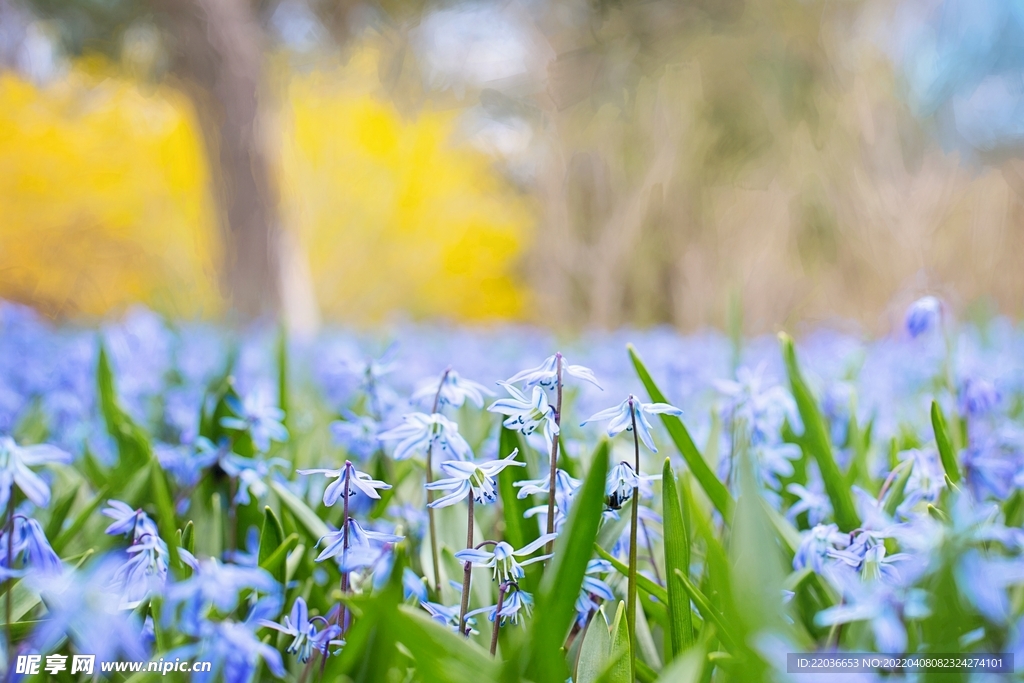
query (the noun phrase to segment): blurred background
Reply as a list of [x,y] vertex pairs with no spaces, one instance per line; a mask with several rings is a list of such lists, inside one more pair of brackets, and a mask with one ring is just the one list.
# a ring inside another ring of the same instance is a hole
[[311,331],[327,321],[362,327],[402,318],[466,322],[521,321],[563,330],[670,324],[682,329],[741,324],[749,332],[844,319],[869,331],[887,330],[907,301],[928,290],[971,312],[1022,314],[1024,285],[1024,16],[1009,0],[506,0],[0,0],[0,298],[31,304],[54,319],[90,320],[142,303],[173,317],[238,320],[280,315],[297,331]]

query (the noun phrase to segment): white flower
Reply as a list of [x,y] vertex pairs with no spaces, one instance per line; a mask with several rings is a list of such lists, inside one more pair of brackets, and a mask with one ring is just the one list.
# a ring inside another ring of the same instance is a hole
[[494,568],[493,577],[504,582],[522,579],[526,574],[521,567],[550,558],[550,554],[530,558],[519,562],[516,557],[527,557],[550,541],[556,539],[556,534],[545,534],[517,551],[507,542],[498,542],[491,551],[480,549],[466,549],[455,553],[455,557],[461,562],[472,562],[473,566]]
[[627,399],[617,406],[606,409],[595,414],[583,422],[581,426],[593,421],[599,421],[610,420],[607,430],[608,437],[613,437],[624,431],[632,431],[635,416],[636,432],[641,442],[654,453],[658,452],[650,433],[652,427],[647,417],[654,414],[668,414],[676,416],[682,415],[682,410],[665,403],[643,403],[631,394]]
[[555,410],[549,403],[544,390],[537,386],[533,387],[532,397],[528,399],[521,391],[511,384],[499,382],[512,397],[498,400],[488,407],[488,411],[502,414],[507,416],[503,423],[506,428],[518,431],[528,437],[541,427],[549,449],[552,445],[555,437],[559,434],[559,427],[555,420]]
[[426,484],[428,490],[446,490],[450,493],[429,504],[430,507],[438,508],[452,505],[464,499],[472,492],[475,502],[483,504],[496,501],[495,477],[508,466],[525,466],[525,463],[514,461],[519,449],[515,449],[505,458],[479,463],[460,461],[448,461],[441,463],[440,468],[451,477]]
[[521,371],[506,381],[509,385],[523,381],[525,388],[537,385],[550,389],[556,386],[558,379],[558,364],[560,359],[562,373],[586,381],[601,389],[592,370],[580,365],[572,365],[559,353],[549,357],[536,368]]
[[439,414],[429,415],[418,412],[403,416],[403,424],[379,435],[381,441],[399,440],[393,453],[394,460],[405,460],[419,453],[425,453],[434,443],[461,460],[465,460],[472,455],[469,445],[459,433],[457,424]]

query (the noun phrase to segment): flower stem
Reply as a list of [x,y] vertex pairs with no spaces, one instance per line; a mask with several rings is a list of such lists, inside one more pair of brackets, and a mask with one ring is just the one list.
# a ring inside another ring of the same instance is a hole
[[[559,435],[557,434],[553,437],[550,461],[550,470],[547,515],[547,534],[553,534],[555,527],[555,500],[557,465],[559,450]],[[560,352],[556,354],[556,404],[554,416],[554,421],[560,432],[560,422],[562,407],[562,365],[563,359]],[[554,541],[548,541],[545,552],[550,555],[553,551]]]
[[490,655],[495,656],[497,648],[499,632],[501,621],[501,612],[505,595],[509,585],[506,581],[500,584],[496,607],[495,618],[492,632],[490,648]]
[[645,524],[641,519],[639,524],[643,531],[651,565],[655,578],[657,584],[662,585],[662,582],[655,555],[651,539]]
[[[343,556],[347,563],[347,553],[349,546],[349,529],[348,531],[349,520],[350,477],[346,476],[344,489],[343,514]],[[342,600],[338,614],[337,624],[341,629],[343,636],[346,631],[348,623],[348,616],[347,607]],[[341,589],[342,595],[348,594],[349,586],[349,572],[343,570],[341,574]]]
[[[439,557],[436,534],[435,510],[429,505],[433,500],[433,491],[428,488],[426,493],[428,506],[429,531],[431,547],[431,554],[434,578],[434,590],[439,594],[441,582],[440,578]],[[436,414],[438,410],[441,391],[451,370],[450,366],[445,369],[441,379],[433,403],[432,414]],[[429,484],[433,482],[432,467],[433,440],[431,441],[426,453],[426,483]]]
[[[472,561],[467,561],[464,566],[464,574],[461,598],[459,625],[459,632],[464,635],[468,635],[465,625],[466,614],[468,610],[472,567]],[[467,498],[468,504],[468,523],[467,540],[466,549],[473,549],[474,505],[474,499],[472,494]]]
[[636,426],[636,410],[632,396],[629,400],[635,451],[635,480],[632,495],[632,509],[631,514],[627,601],[627,622],[630,651],[631,681],[636,679],[636,641],[635,637],[637,586],[637,559],[639,488],[638,489],[640,467],[639,450],[639,441]]

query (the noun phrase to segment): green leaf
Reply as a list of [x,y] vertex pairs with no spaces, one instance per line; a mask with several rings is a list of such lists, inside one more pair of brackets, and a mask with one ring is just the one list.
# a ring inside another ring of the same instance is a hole
[[152,448],[148,437],[145,432],[120,405],[117,396],[113,372],[102,340],[99,345],[97,372],[97,383],[101,411],[108,431],[117,445],[119,456],[118,464],[114,469],[113,481],[127,481],[129,474],[144,468],[152,457]]
[[702,643],[696,647],[692,648],[662,671],[661,675],[658,679],[659,683],[699,683],[703,674],[706,657],[706,650]]
[[269,485],[278,497],[283,505],[289,510],[306,530],[314,541],[318,541],[330,532],[326,525],[307,504],[290,491],[285,485],[277,481],[271,481]]
[[[667,605],[669,599],[667,590],[642,574],[638,573],[636,577],[637,581],[637,587],[656,598]],[[606,560],[621,574],[625,577],[628,577],[628,565],[622,562],[613,556],[598,545],[594,545],[597,553],[601,558]]]
[[279,546],[264,558],[259,561],[259,566],[269,572],[282,584],[286,583],[286,577],[287,571],[286,560],[292,549],[298,546],[299,538],[298,534],[292,533],[285,538]]
[[[266,506],[264,510],[264,520],[260,537],[258,555],[258,564],[272,573],[278,582],[284,583],[285,568],[282,561],[287,551],[281,554],[277,560],[275,570],[271,570],[267,565],[268,558],[276,554],[283,547],[285,536],[283,528],[279,519],[270,507]],[[293,541],[298,542],[298,538],[296,534]]]
[[[660,417],[676,447],[685,460],[690,470],[712,503],[726,520],[730,519],[734,502],[726,487],[715,475],[701,455],[681,419],[675,416],[662,414]],[[653,402],[668,402],[665,397],[653,380],[633,346],[628,344],[628,351],[636,372]]]
[[152,496],[157,509],[156,522],[161,535],[167,543],[169,566],[175,574],[181,574],[182,568],[176,540],[177,525],[172,502],[165,474],[158,460],[154,458],[149,465]]
[[662,477],[663,493],[663,520],[665,571],[668,578],[667,585],[671,652],[666,652],[666,660],[673,659],[691,646],[693,640],[690,604],[689,596],[674,575],[676,569],[688,574],[690,563],[690,546],[681,506],[675,475],[669,458],[665,458]]
[[564,681],[569,674],[561,649],[574,618],[576,601],[594,545],[603,512],[610,446],[605,439],[598,447],[591,463],[591,468],[583,484],[577,492],[563,531],[559,535],[555,545],[554,555],[545,572],[537,592],[535,616],[531,622],[532,649],[531,666],[536,673],[535,680],[552,681]]
[[602,607],[592,617],[585,631],[577,665],[576,674],[574,678],[575,683],[595,683],[607,666],[611,651],[611,638],[608,625]]
[[626,607],[625,603],[620,600],[610,629],[611,645],[610,660],[599,680],[602,683],[632,683],[632,654],[630,646],[627,620],[625,615]]
[[913,459],[908,459],[898,467],[900,471],[892,482],[885,498],[883,509],[890,517],[894,516],[898,507],[904,499],[905,489],[913,470]]
[[483,649],[470,640],[462,638],[430,618],[421,610],[402,605],[393,620],[394,636],[411,654],[416,666],[418,680],[435,681],[442,683],[474,683],[497,680],[499,666]]
[[689,581],[680,571],[676,570],[676,576],[680,578],[683,585],[697,609],[706,622],[713,623],[718,632],[719,636],[728,649],[735,651],[738,647],[738,641],[725,619],[713,607],[710,602],[696,586]]
[[182,532],[182,547],[190,553],[194,554],[195,542],[195,526],[191,519],[186,524]]
[[954,484],[960,482],[960,475],[952,443],[944,417],[936,401],[933,400],[931,406],[931,420],[941,461],[946,474]]
[[78,487],[73,487],[62,495],[59,499],[54,502],[51,514],[44,531],[45,536],[49,539],[53,539],[59,534],[68,515],[77,498],[78,491]]
[[768,519],[782,543],[790,560],[800,545],[800,534],[790,521],[773,508],[762,498],[761,502],[765,515]]
[[[537,523],[527,523],[524,514],[531,505],[530,498],[518,499],[519,489],[514,486],[515,482],[530,478],[525,467],[507,467],[498,476],[504,525],[504,540],[516,548],[521,548],[533,541],[540,535]],[[520,446],[518,433],[501,425],[499,437],[499,454],[503,458]]]
[[285,414],[283,424],[288,427],[289,396],[288,385],[288,344],[287,331],[283,322],[279,326],[276,344],[278,397],[278,406]]
[[52,541],[51,545],[55,552],[59,555],[70,541],[76,537],[89,520],[93,514],[106,499],[107,489],[105,488],[98,492],[89,502],[75,517],[67,528],[63,530],[57,538]]
[[800,371],[792,338],[781,332],[779,337],[792,392],[804,425],[804,433],[800,443],[816,460],[825,485],[826,491],[832,504],[838,526],[844,531],[851,531],[859,526],[859,521],[852,495],[844,477],[834,459],[829,434],[816,402]]

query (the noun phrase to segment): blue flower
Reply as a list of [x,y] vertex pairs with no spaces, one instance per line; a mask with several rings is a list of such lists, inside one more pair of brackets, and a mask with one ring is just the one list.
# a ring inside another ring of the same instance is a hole
[[342,633],[340,627],[327,621],[321,617],[313,617],[323,620],[323,630],[319,630],[309,617],[308,610],[305,600],[301,596],[296,598],[290,613],[283,618],[283,625],[267,619],[258,619],[257,624],[276,630],[293,638],[287,649],[288,653],[297,655],[297,659],[301,663],[307,662],[315,649],[325,654],[330,644],[341,644],[341,641],[334,640]]
[[977,378],[973,379],[969,378],[963,381],[959,394],[959,408],[962,415],[973,417],[980,417],[992,411],[999,403],[1002,395],[992,383],[984,379]]
[[850,543],[849,535],[840,532],[836,524],[825,525],[819,524],[813,528],[802,532],[800,543],[794,555],[793,564],[794,570],[799,570],[809,566],[815,573],[822,574],[831,555],[836,549],[845,549]]
[[479,408],[483,406],[485,396],[494,396],[493,391],[476,382],[462,378],[455,370],[447,370],[440,379],[431,379],[423,381],[413,395],[412,400],[418,402],[428,401],[432,402],[435,396],[438,396],[438,407],[449,405],[456,408],[460,407],[468,400]]
[[383,552],[390,545],[403,540],[403,536],[363,529],[356,520],[350,518],[347,523],[348,535],[346,549],[345,527],[329,533],[319,540],[318,544],[325,543],[324,549],[316,559],[317,562],[341,555],[340,570],[346,572],[376,564],[381,558]]
[[907,644],[907,633],[902,619],[921,619],[930,613],[926,603],[924,590],[899,588],[883,582],[872,582],[864,583],[856,580],[847,583],[844,593],[844,603],[824,610],[815,616],[815,625],[824,626],[861,621],[869,621],[875,638],[875,644],[878,652],[897,653],[904,652]]
[[396,460],[403,460],[425,452],[435,444],[444,451],[464,461],[473,455],[467,441],[459,434],[457,424],[440,414],[429,415],[417,412],[403,416],[403,424],[379,435],[381,441],[399,440],[392,457]]
[[242,402],[230,394],[225,400],[236,416],[226,416],[221,418],[220,423],[225,428],[249,433],[255,447],[261,453],[269,450],[271,441],[286,442],[289,436],[288,432],[282,423],[285,417],[284,411],[271,403],[265,392],[255,391],[246,396]]
[[361,459],[365,459],[377,451],[381,444],[378,435],[380,430],[377,421],[367,416],[359,416],[346,411],[344,420],[336,421],[331,424],[331,431],[335,441],[346,449],[347,453]]
[[263,569],[222,564],[215,559],[210,558],[199,563],[192,576],[184,581],[168,586],[165,592],[165,602],[164,621],[169,623],[178,606],[182,606],[182,615],[177,624],[186,633],[198,636],[202,620],[210,608],[215,608],[222,614],[230,613],[238,606],[240,590],[249,589],[273,595],[277,594],[279,586],[272,576]]
[[612,571],[611,563],[602,559],[593,559],[588,562],[580,592],[575,605],[578,625],[584,626],[591,612],[599,609],[599,605],[595,602],[594,597],[610,601],[614,600],[614,595],[607,583],[597,576],[601,574],[606,574]]
[[419,576],[409,567],[404,567],[402,581],[403,585],[403,596],[405,600],[415,599],[416,603],[423,603],[428,601],[428,593],[426,584],[423,578]]
[[[421,601],[420,605],[426,610],[433,620],[453,631],[459,634],[460,622],[460,605],[447,606],[437,603]],[[472,612],[466,615],[465,625],[471,635],[478,632],[475,630],[476,620],[470,616],[476,613]]]
[[280,458],[263,459],[259,458],[248,458],[232,453],[220,459],[219,464],[226,474],[238,480],[234,502],[241,505],[247,505],[251,502],[250,492],[258,499],[262,499],[270,489],[264,480],[268,477],[273,469],[284,469],[290,464],[287,460]]
[[500,616],[503,623],[507,620],[514,624],[518,624],[521,617],[521,612],[525,613],[526,617],[530,616],[532,611],[533,599],[531,594],[519,589],[517,585],[513,584],[508,592],[504,597],[499,615],[496,604],[467,612],[466,618],[487,612],[489,621],[493,621]]
[[1010,614],[1010,606],[1006,591],[1009,586],[1024,584],[1024,563],[1021,558],[989,557],[984,556],[977,550],[972,549],[959,558],[955,571],[957,582],[963,594],[986,618],[995,623],[1004,623]]
[[617,406],[606,409],[595,414],[583,422],[581,426],[594,421],[609,421],[607,431],[608,437],[613,437],[624,431],[632,431],[634,420],[636,425],[637,435],[642,443],[653,453],[657,452],[651,433],[652,426],[648,420],[648,416],[656,414],[682,415],[682,410],[665,403],[642,403],[636,396],[631,395]]
[[50,499],[50,488],[30,467],[45,464],[70,464],[72,459],[70,454],[54,446],[45,444],[26,446],[18,446],[13,439],[7,436],[0,436],[0,508],[6,507],[15,484],[36,507],[46,507]]
[[6,531],[0,534],[0,580],[15,576],[22,576],[26,571],[13,569],[16,561],[21,556],[24,565],[40,575],[49,575],[60,574],[63,570],[63,564],[50,545],[40,524],[34,519],[16,515],[14,519],[13,535],[11,539],[11,556],[7,557],[8,541]]
[[551,449],[555,437],[559,434],[559,426],[555,419],[555,410],[549,403],[544,390],[534,386],[531,399],[510,383],[498,382],[510,394],[511,398],[500,399],[489,406],[488,411],[502,414],[507,416],[503,423],[506,428],[518,431],[526,436],[532,435],[539,427],[542,431],[547,445]]
[[280,678],[286,674],[280,652],[257,638],[255,631],[265,618],[279,609],[280,603],[275,599],[265,599],[256,603],[244,622],[225,620],[217,622],[203,621],[199,644],[181,647],[169,653],[168,658],[175,655],[211,662],[211,671],[191,674],[191,680],[203,683],[210,681],[224,681],[228,683],[249,683],[261,659],[272,674]]
[[905,322],[905,327],[912,338],[916,338],[937,326],[941,319],[942,304],[935,296],[925,296],[914,302],[907,311]]
[[[562,469],[557,469],[555,479],[555,497],[556,505],[562,512],[567,512],[576,491],[581,485],[580,481],[572,477]],[[550,487],[550,477],[546,476],[536,480],[524,480],[513,482],[513,486],[519,488],[517,498],[522,499],[535,494],[548,494]]]
[[478,549],[466,549],[455,553],[455,557],[461,562],[471,562],[474,566],[494,568],[493,575],[495,579],[504,582],[521,579],[526,575],[522,567],[534,563],[548,559],[552,555],[546,554],[530,558],[519,562],[516,557],[528,557],[550,541],[556,539],[556,534],[545,534],[517,551],[509,544],[503,541],[495,544],[492,550]]
[[569,364],[563,355],[559,353],[549,357],[536,368],[521,371],[505,381],[510,385],[522,382],[526,388],[536,385],[549,389],[555,388],[557,381],[557,371],[560,360],[563,375],[571,376],[588,382],[600,389],[602,388],[596,379],[592,370],[583,366]]
[[388,490],[392,486],[378,480],[374,480],[370,475],[356,470],[351,461],[346,461],[343,467],[337,470],[327,469],[308,469],[296,470],[299,475],[323,474],[336,480],[326,487],[323,496],[324,505],[329,507],[334,505],[345,492],[347,486],[349,498],[359,491],[376,501],[380,499],[377,489]]
[[25,579],[42,597],[47,607],[47,618],[38,625],[33,634],[32,640],[34,649],[41,652],[52,652],[63,638],[70,638],[78,652],[96,655],[97,660],[114,661],[120,653],[130,659],[141,660],[148,658],[142,637],[142,623],[134,613],[119,608],[120,597],[114,590],[114,575],[120,563],[112,558],[106,558],[92,564],[87,570],[65,569],[61,574],[29,574]]
[[517,462],[518,448],[504,458],[478,463],[459,461],[448,461],[441,463],[440,469],[450,476],[425,485],[428,490],[443,490],[451,492],[432,502],[429,506],[435,508],[450,506],[464,499],[471,493],[476,503],[484,504],[494,502],[497,497],[497,493],[495,477],[508,466],[525,466],[525,463]]
[[803,512],[807,512],[809,523],[813,526],[817,526],[833,512],[830,500],[824,491],[823,484],[819,480],[811,484],[809,488],[793,482],[785,487],[787,491],[797,496],[798,501],[792,505],[786,513],[787,518],[793,521]]
[[102,510],[102,514],[114,520],[104,531],[109,535],[125,535],[132,534],[134,539],[141,533],[146,533],[157,536],[157,527],[142,509],[134,509],[122,501],[112,499],[107,501],[108,506]]
[[661,475],[650,476],[636,473],[631,464],[626,461],[622,461],[611,468],[606,478],[606,506],[612,510],[618,510],[628,501],[632,498],[634,489],[639,489],[640,494],[645,497],[653,496],[653,491],[650,481],[660,480]]

